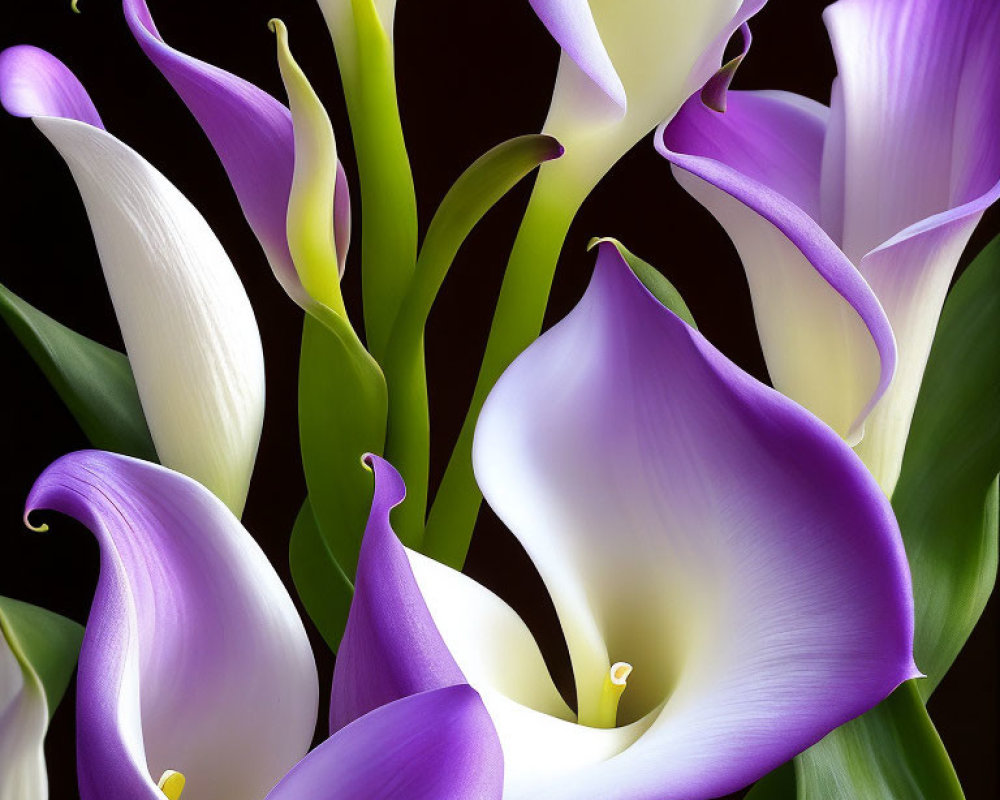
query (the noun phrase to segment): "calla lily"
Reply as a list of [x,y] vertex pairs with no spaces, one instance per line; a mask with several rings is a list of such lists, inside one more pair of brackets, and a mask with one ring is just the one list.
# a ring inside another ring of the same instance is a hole
[[47,508],[75,517],[93,531],[101,547],[101,571],[80,658],[77,695],[78,763],[81,800],[178,800],[218,800],[226,798],[288,800],[441,800],[498,799],[503,778],[500,749],[488,715],[475,692],[461,685],[404,698],[366,714],[304,758],[316,724],[318,685],[315,665],[304,628],[283,585],[253,539],[219,500],[192,479],[154,464],[99,451],[83,451],[59,459],[40,476],[28,498],[26,516]]
[[[303,204],[302,173],[311,171],[316,163],[301,158],[302,149],[296,151],[296,128],[301,139],[311,133],[332,145],[332,130],[320,106],[319,117],[303,113],[294,126],[290,110],[262,89],[232,74],[179,51],[167,44],[156,28],[145,0],[122,0],[127,24],[143,51],[181,97],[206,134],[223,165],[247,219],[263,249],[276,276],[288,295],[307,311],[313,310],[316,302],[330,303],[324,290],[309,291],[311,279],[334,283],[345,266],[351,231],[351,207],[346,175],[332,150],[333,171],[312,175],[314,197]],[[294,257],[295,230],[302,227],[303,218],[326,210],[326,219],[311,221],[334,243],[334,266],[316,277],[315,265]],[[317,111],[307,82],[292,60],[282,33],[279,55],[292,102]],[[300,192],[293,191],[293,175],[299,173]]]
[[993,51],[1000,29],[1000,7],[990,0],[910,2],[906,0],[839,0],[824,13],[839,69],[830,109],[800,96],[776,92],[731,92],[726,113],[717,115],[693,98],[655,140],[681,184],[721,222],[739,250],[748,277],[763,348],[775,386],[820,416],[853,443],[888,494],[896,484],[915,402],[941,307],[959,258],[983,211],[1000,196],[1000,153],[995,136],[1000,87]]
[[411,551],[408,566],[389,526],[389,511],[402,497],[402,482],[391,466],[375,457],[376,492],[359,566],[355,598],[335,670],[333,729],[392,697],[466,680],[481,693],[504,746],[505,798],[713,798],[739,789],[879,702],[903,681],[918,675],[912,659],[913,613],[909,575],[898,529],[887,499],[852,450],[814,415],[739,370],[642,287],[612,243],[604,242],[591,286],[576,309],[517,358],[488,397],[475,434],[475,467],[484,496],[526,549],[550,592],[566,637],[576,682],[577,710],[570,709],[555,688],[528,628],[503,601],[462,574]]
[[565,158],[548,170],[573,170],[585,194],[626,151],[658,124],[673,115],[688,96],[701,87],[718,69],[726,44],[734,32],[765,5],[766,0],[708,0],[696,3],[674,0],[533,0],[530,4],[563,51],[545,131],[556,138],[568,149]]
[[30,117],[66,160],[84,200],[149,429],[161,462],[201,481],[239,514],[244,505],[258,445],[264,412],[264,370],[260,337],[247,294],[222,246],[200,213],[167,179],[137,153],[105,130],[92,102],[77,78],[54,56],[32,46],[17,46],[0,53],[0,101],[12,115]]

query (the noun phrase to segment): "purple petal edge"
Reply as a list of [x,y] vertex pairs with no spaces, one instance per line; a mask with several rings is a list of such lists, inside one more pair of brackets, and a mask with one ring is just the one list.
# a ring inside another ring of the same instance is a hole
[[590,79],[615,105],[624,111],[627,103],[626,92],[602,41],[587,0],[529,0],[533,10],[562,49]]
[[267,796],[267,800],[424,800],[500,800],[503,790],[503,754],[494,726],[478,694],[465,683],[404,697],[368,712],[332,735],[297,764]]
[[16,117],[56,117],[77,120],[103,130],[104,126],[96,109],[84,86],[65,64],[48,52],[32,45],[17,45],[0,52],[0,103],[7,112]]
[[246,218],[265,251],[277,278],[287,293],[301,306],[308,306],[308,298],[300,282],[287,244],[286,219],[294,166],[294,138],[291,114],[285,106],[265,91],[235,75],[174,49],[161,38],[144,0],[123,0],[123,9],[128,27],[146,55],[172,86],[201,126],[222,163]]
[[689,100],[674,119],[658,128],[654,141],[657,151],[673,164],[699,177],[744,204],[776,227],[799,249],[820,275],[859,315],[871,335],[880,359],[879,381],[873,394],[859,415],[853,427],[858,429],[890,386],[896,368],[897,354],[893,331],[881,305],[868,283],[839,247],[813,218],[785,196],[713,157],[698,155],[693,152],[703,139],[694,128],[700,117],[717,114],[702,104],[700,97],[696,96]]
[[391,527],[390,512],[405,497],[405,487],[401,476],[390,463],[375,455],[369,454],[364,458],[375,474],[375,493],[359,556],[354,598],[335,664],[330,711],[330,730],[334,732],[374,709],[400,698],[430,690],[465,683],[465,679],[446,646],[421,595],[404,549]]

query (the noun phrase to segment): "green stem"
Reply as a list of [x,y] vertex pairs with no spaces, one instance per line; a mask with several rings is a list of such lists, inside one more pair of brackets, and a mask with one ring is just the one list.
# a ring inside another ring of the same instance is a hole
[[357,160],[361,190],[363,307],[368,348],[377,361],[382,361],[395,318],[415,266],[418,236],[416,200],[412,174],[404,139],[397,100],[392,39],[385,31],[372,2],[353,2],[353,31],[331,26],[338,57]]
[[424,537],[424,553],[459,570],[463,566],[482,499],[472,469],[472,444],[476,421],[488,393],[505,369],[540,333],[548,297],[562,245],[576,212],[593,185],[572,180],[573,174],[562,168],[564,162],[558,161],[542,167],[520,228],[508,263],[471,404],[432,507]]
[[389,350],[385,367],[385,371],[389,394],[388,424],[385,457],[398,469],[406,484],[406,499],[393,513],[394,529],[404,543],[413,548],[421,549],[428,495],[430,438],[430,424],[423,335],[419,330],[414,337]]

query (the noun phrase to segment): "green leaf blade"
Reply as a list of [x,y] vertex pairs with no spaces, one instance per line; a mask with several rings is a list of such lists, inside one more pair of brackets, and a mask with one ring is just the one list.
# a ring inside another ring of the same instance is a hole
[[943,745],[927,713],[915,681],[907,681],[876,708],[837,729],[795,760],[799,800],[858,800],[864,798],[883,800],[964,800],[962,789]]
[[76,665],[84,630],[79,624],[45,609],[6,597],[0,597],[0,632],[4,636],[22,667],[27,667],[37,678],[44,692],[50,720],[67,688]]
[[960,652],[982,612],[995,583],[997,570],[997,475],[1000,470],[1000,372],[1000,236],[973,261],[955,285],[946,302],[927,365],[907,443],[900,479],[892,499],[904,538],[913,577],[917,623],[915,647],[916,663],[929,677],[919,689],[926,700]]
[[156,452],[144,416],[129,362],[125,355],[91,340],[69,329],[30,305],[0,284],[0,315],[47,378],[94,447],[157,462]]
[[[384,379],[378,367],[354,335],[348,324],[338,317],[329,321],[340,328],[336,331],[308,315],[304,322],[299,379],[299,411],[300,445],[309,497],[316,524],[328,551],[348,580],[354,579],[361,541],[369,513],[373,489],[372,477],[361,461],[366,452],[381,454],[384,447],[387,403]],[[341,580],[331,573],[328,580]]]
[[353,586],[328,548],[317,524],[308,498],[303,504],[294,525],[289,546],[289,556],[293,582],[308,614],[333,652],[337,651],[343,635],[353,595]]

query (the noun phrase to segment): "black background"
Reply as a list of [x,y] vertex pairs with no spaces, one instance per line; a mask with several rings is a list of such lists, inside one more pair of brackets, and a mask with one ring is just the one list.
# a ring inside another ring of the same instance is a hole
[[[81,0],[81,15],[71,13],[68,0],[6,4],[0,28],[0,46],[26,42],[52,50],[84,80],[109,130],[141,152],[197,204],[221,239],[246,285],[260,324],[268,373],[268,416],[244,521],[288,582],[287,537],[304,493],[295,423],[295,368],[302,313],[279,290],[212,151],[190,115],[131,39],[115,0]],[[524,0],[495,3],[449,0],[398,0],[396,33],[400,104],[415,176],[422,226],[459,172],[487,148],[514,135],[537,131],[545,117],[558,51]],[[555,283],[546,324],[563,317],[581,295],[593,264],[583,247],[592,235],[612,235],[661,269],[682,292],[708,338],[750,373],[766,379],[742,269],[728,239],[710,216],[674,184],[666,163],[646,140],[623,160],[587,201],[570,234]],[[29,121],[0,118],[3,250],[0,281],[65,324],[113,347],[121,343],[81,202],[62,161]],[[59,454],[88,445],[65,409],[5,327],[0,332],[3,402],[0,503],[0,592],[85,620],[97,576],[97,548],[84,529],[62,520],[46,535],[30,534],[20,524],[22,504],[34,477]],[[329,107],[349,175],[355,175],[334,56],[320,13],[312,0],[151,0],[160,31],[172,45],[241,75],[283,99],[267,19],[280,15],[289,25],[293,51]],[[439,478],[469,398],[499,281],[527,195],[528,184],[513,191],[484,221],[459,255],[431,317],[428,346],[434,436],[433,475]],[[992,606],[931,703],[931,711],[971,799],[997,797],[997,621]],[[826,101],[835,69],[820,15],[824,0],[773,0],[754,23],[755,47],[736,80],[739,88],[783,88]],[[568,661],[550,604],[536,575],[513,536],[487,511],[482,514],[466,571],[498,592],[526,617],[545,647],[557,681],[568,680]],[[56,800],[75,797],[72,702],[58,710],[47,743],[52,796]],[[1000,228],[1000,213],[988,212],[968,251],[975,254]],[[344,282],[349,304],[361,315],[355,251]],[[315,636],[322,686],[328,687],[333,660]]]

